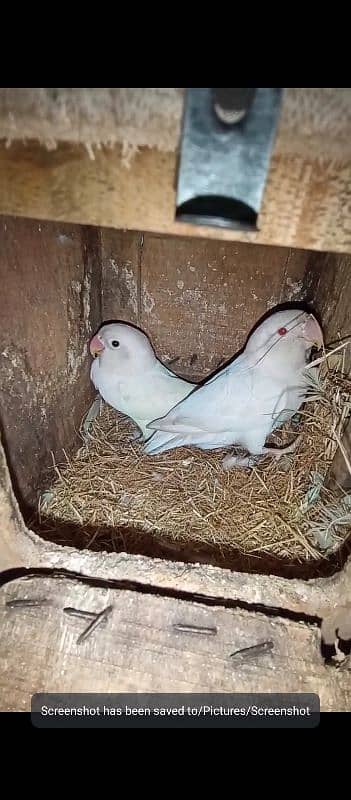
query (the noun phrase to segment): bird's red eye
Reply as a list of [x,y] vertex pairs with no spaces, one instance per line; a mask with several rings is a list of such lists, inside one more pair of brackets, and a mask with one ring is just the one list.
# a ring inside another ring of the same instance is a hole
[[287,334],[287,329],[284,327],[282,327],[278,329],[278,334],[281,336],[283,336]]

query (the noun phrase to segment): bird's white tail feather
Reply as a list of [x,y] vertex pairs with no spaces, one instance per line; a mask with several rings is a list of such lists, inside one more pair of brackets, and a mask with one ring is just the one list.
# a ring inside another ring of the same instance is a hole
[[182,446],[186,443],[186,437],[176,436],[162,432],[157,432],[145,444],[143,449],[146,454],[154,455]]

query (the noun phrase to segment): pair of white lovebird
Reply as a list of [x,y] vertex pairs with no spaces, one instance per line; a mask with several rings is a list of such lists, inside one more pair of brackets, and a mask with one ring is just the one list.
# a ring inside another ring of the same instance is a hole
[[90,342],[90,351],[94,359],[91,368],[91,380],[105,402],[135,421],[140,430],[144,451],[148,454],[158,454],[177,447],[192,446],[205,450],[235,446],[246,451],[248,455],[227,455],[223,462],[224,468],[251,466],[259,458],[268,454],[279,456],[295,449],[299,436],[291,446],[279,449],[264,446],[267,438],[275,428],[294,416],[305,400],[309,381],[305,370],[313,347],[323,347],[323,335],[319,324],[313,315],[295,307],[287,310],[274,312],[256,327],[249,337],[243,350],[227,365],[199,385],[181,379],[159,361],[148,338],[141,330],[123,322],[104,324]]

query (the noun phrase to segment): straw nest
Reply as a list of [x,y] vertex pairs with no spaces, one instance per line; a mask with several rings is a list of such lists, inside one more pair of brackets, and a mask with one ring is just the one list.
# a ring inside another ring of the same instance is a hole
[[273,436],[274,443],[278,445],[290,442],[301,432],[301,441],[294,454],[276,459],[267,456],[252,470],[240,469],[224,472],[221,463],[225,451],[202,452],[196,449],[182,448],[154,457],[143,455],[141,445],[132,438],[136,428],[129,420],[103,404],[100,413],[83,435],[84,443],[72,460],[65,455],[64,464],[53,464],[56,480],[39,501],[39,517],[53,532],[57,523],[79,526],[81,546],[104,550],[137,548],[136,538],[146,533],[173,550],[186,545],[209,546],[223,554],[236,551],[247,556],[269,557],[297,562],[320,559],[339,549],[351,531],[351,497],[340,490],[326,491],[323,482],[336,450],[351,408],[351,382],[342,374],[342,357],[338,354],[320,364],[318,379],[312,379],[308,400],[296,418]]

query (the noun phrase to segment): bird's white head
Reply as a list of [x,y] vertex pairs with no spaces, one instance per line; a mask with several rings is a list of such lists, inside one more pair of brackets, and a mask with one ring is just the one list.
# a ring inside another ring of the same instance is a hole
[[246,345],[245,351],[250,361],[263,361],[267,366],[267,360],[279,365],[279,369],[284,369],[285,363],[290,367],[294,364],[306,363],[313,347],[321,349],[324,343],[322,330],[316,319],[312,314],[297,308],[290,308],[287,310],[274,312],[262,322],[250,336]]
[[100,366],[116,371],[122,374],[131,372],[134,370],[142,370],[151,366],[155,361],[156,357],[151,344],[148,338],[141,330],[126,323],[109,323],[101,327],[97,334],[92,337],[89,347],[92,356],[99,359]]

